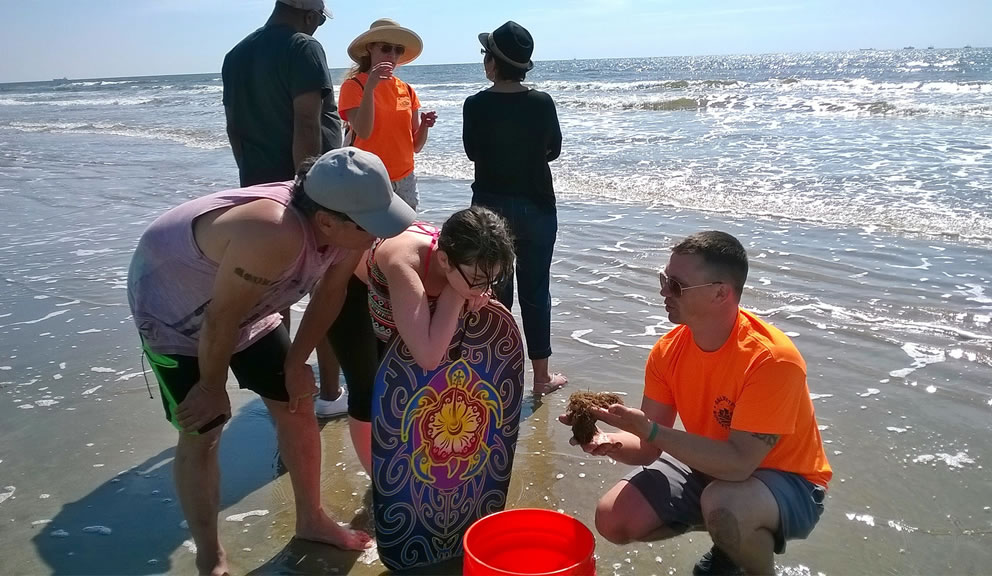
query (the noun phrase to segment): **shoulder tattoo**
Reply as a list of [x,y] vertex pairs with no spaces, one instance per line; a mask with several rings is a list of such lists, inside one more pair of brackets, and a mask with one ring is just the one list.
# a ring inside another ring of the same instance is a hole
[[234,271],[235,274],[250,283],[262,286],[268,286],[274,283],[273,281],[262,277],[250,274],[241,267],[237,267]]

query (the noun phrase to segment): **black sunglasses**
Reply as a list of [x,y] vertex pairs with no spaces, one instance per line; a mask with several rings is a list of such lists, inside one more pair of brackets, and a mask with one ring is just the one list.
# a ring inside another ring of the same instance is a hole
[[491,278],[487,275],[483,281],[474,283],[469,279],[462,269],[460,264],[454,263],[454,266],[461,276],[470,290],[483,289],[488,289],[501,284],[504,280],[501,276],[494,279]]
[[378,44],[380,51],[384,54],[389,54],[394,53],[398,56],[402,56],[405,52],[405,47],[401,45],[397,45],[382,43]]
[[667,276],[664,271],[658,271],[659,279],[662,291],[666,290],[671,294],[673,298],[678,298],[682,296],[685,291],[697,288],[715,285],[724,283],[719,281],[689,286],[683,286],[679,281]]
[[319,27],[326,23],[327,19],[327,16],[321,11],[314,10],[313,12],[316,14],[319,19],[318,27]]

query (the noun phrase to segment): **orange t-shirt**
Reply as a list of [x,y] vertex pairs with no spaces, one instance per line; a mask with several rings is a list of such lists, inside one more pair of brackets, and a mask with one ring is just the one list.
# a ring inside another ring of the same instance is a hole
[[[374,120],[372,133],[367,140],[356,137],[353,146],[376,154],[383,162],[392,181],[400,180],[414,171],[414,145],[412,127],[412,117],[420,107],[420,102],[412,88],[394,75],[390,81],[382,81],[376,86],[374,96]],[[338,108],[343,118],[347,121],[347,113],[361,105],[364,89],[368,82],[368,73],[361,73],[355,76],[358,82],[350,78],[341,83]]]
[[807,384],[805,362],[791,340],[781,331],[746,311],[740,309],[736,324],[727,342],[717,351],[705,352],[696,345],[688,326],[680,325],[661,338],[650,353],[645,372],[645,396],[660,403],[673,406],[681,418],[687,432],[718,440],[727,440],[731,429],[748,432],[779,435],[781,439],[758,466],[799,474],[814,484],[826,487],[833,474],[825,454]]

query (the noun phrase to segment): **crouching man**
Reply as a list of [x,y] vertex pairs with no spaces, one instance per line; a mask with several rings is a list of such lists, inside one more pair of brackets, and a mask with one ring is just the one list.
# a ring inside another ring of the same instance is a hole
[[[597,419],[623,431],[609,434],[598,430],[590,443],[581,446],[587,453],[610,457],[622,463],[641,466],[607,492],[596,506],[596,527],[603,537],[617,544],[668,539],[693,530],[707,530],[715,545],[695,566],[692,574],[774,574],[773,553],[784,553],[786,540],[806,538],[819,520],[831,471],[825,455],[807,385],[805,362],[791,340],[779,330],[738,306],[749,268],[745,250],[734,236],[711,230],[691,235],[674,246],[667,266],[659,275],[666,313],[677,327],[657,341],[646,364],[644,393],[640,410],[619,405],[597,411]],[[678,415],[683,421],[685,432],[672,428]]]

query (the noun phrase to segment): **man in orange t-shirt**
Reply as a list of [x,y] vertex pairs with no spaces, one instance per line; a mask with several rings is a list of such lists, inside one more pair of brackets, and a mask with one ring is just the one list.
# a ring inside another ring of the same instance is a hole
[[[670,320],[678,326],[659,340],[648,358],[641,410],[618,405],[597,412],[598,419],[624,431],[615,433],[597,432],[584,451],[640,467],[602,496],[596,511],[596,528],[606,539],[618,544],[666,539],[693,530],[708,530],[715,545],[695,566],[692,574],[774,574],[773,552],[783,554],[786,540],[807,538],[822,513],[824,497],[832,472],[825,455],[807,385],[805,361],[784,333],[738,306],[748,271],[746,251],[736,238],[726,233],[711,231],[694,234],[674,246],[666,269],[660,273],[661,291]],[[672,428],[677,415],[681,418],[686,432]]]

